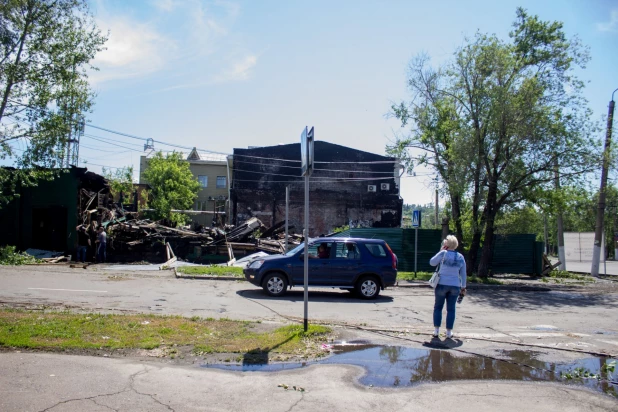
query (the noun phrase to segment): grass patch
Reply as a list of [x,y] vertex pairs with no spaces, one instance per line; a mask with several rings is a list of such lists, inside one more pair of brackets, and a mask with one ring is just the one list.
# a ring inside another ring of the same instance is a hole
[[571,279],[575,280],[584,281],[594,282],[594,279],[590,276],[572,273],[564,270],[554,270],[549,272],[547,276],[554,279]]
[[321,326],[311,326],[306,334],[301,326],[292,325],[279,328],[272,331],[259,333],[252,330],[256,322],[193,317],[187,318],[176,316],[77,314],[65,312],[53,313],[36,313],[20,310],[0,310],[0,346],[40,349],[152,349],[160,347],[181,346],[191,345],[195,354],[218,353],[247,353],[256,352],[301,353],[306,350],[309,342],[324,339],[331,329]]
[[[415,281],[413,280],[422,281],[428,281],[434,273],[432,272],[417,272],[415,277],[414,272],[404,272],[400,271],[397,276],[399,280],[406,280]],[[496,279],[490,278],[481,278],[474,276],[467,278],[467,283],[499,285],[504,283]]]
[[414,272],[410,272],[398,271],[397,276],[398,280],[413,280],[428,281],[431,277],[433,274],[433,272],[420,272],[420,271],[415,274]]
[[492,278],[482,278],[475,276],[469,276],[471,277],[467,277],[467,283],[483,284],[492,285],[502,285],[503,283],[502,281]]
[[220,276],[231,276],[240,278],[244,278],[243,269],[238,267],[218,266],[179,266],[176,271],[184,274],[195,275]]
[[38,263],[40,261],[24,252],[17,252],[16,246],[8,246],[0,247],[0,265],[18,265]]

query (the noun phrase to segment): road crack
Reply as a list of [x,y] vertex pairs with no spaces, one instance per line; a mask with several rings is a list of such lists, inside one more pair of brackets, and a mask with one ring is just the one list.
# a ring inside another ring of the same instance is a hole
[[170,411],[175,412],[175,410],[170,406],[158,400],[154,395],[146,393],[140,392],[134,387],[136,378],[141,375],[149,374],[149,372],[146,366],[143,370],[131,375],[129,379],[130,389],[137,394],[144,396],[150,397],[154,402],[166,408]]
[[305,394],[301,393],[301,398],[299,399],[292,405],[290,407],[286,412],[291,412],[300,402],[304,400],[304,395]]
[[57,403],[47,408],[40,411],[41,412],[46,412],[51,410],[55,408],[60,405],[65,404],[72,402],[87,400],[91,401],[96,404],[110,409],[118,412],[117,410],[112,408],[105,405],[100,404],[95,401],[95,399],[101,397],[114,396],[128,391],[131,389],[123,389],[125,390],[118,391],[113,393],[101,394],[88,397],[76,398],[69,399],[64,401],[57,402]]

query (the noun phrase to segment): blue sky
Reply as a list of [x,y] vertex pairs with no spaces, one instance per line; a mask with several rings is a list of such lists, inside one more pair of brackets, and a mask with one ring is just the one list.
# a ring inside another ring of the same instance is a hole
[[[400,129],[397,121],[386,117],[391,103],[407,98],[406,67],[411,58],[422,51],[428,53],[436,63],[447,61],[466,35],[472,35],[478,30],[506,38],[518,5],[546,20],[562,20],[569,35],[577,34],[591,50],[592,60],[580,77],[590,82],[585,93],[598,120],[605,115],[612,91],[618,87],[618,2],[609,0],[463,1],[304,1],[92,0],[92,9],[100,29],[110,32],[109,49],[99,55],[95,63],[101,69],[90,77],[98,94],[94,111],[89,117],[91,124],[139,136],[227,153],[238,147],[297,142],[304,125],[315,126],[317,139],[383,154],[385,145]],[[80,154],[94,172],[100,172],[100,165],[117,166],[134,165],[137,173],[142,142],[87,127],[87,135],[102,137],[108,144],[88,136],[83,139]],[[406,203],[430,203],[432,198],[431,176],[403,178],[402,195]],[[110,145],[108,138],[133,151]],[[155,143],[155,149],[171,149]]]

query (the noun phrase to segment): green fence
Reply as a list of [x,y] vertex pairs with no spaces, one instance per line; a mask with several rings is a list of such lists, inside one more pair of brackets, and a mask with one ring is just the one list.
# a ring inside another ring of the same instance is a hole
[[[493,247],[493,256],[491,266],[491,271],[496,274],[503,273],[540,274],[542,269],[543,242],[535,242],[535,235],[529,234],[515,234],[511,235],[496,235]],[[414,261],[415,229],[387,228],[354,228],[332,235],[337,237],[374,238],[386,241],[398,258],[400,271],[414,271]],[[439,251],[441,244],[441,231],[430,229],[418,229],[417,266],[417,271],[430,271],[434,269],[429,263],[430,258]],[[482,254],[482,248],[477,258],[479,262]]]

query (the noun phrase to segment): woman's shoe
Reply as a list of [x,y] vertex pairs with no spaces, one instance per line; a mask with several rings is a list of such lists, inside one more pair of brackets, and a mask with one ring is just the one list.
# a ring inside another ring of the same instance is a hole
[[446,337],[447,339],[451,339],[453,338],[453,334],[452,330],[447,330]]
[[435,328],[434,332],[432,336],[435,338],[439,337],[439,328]]

